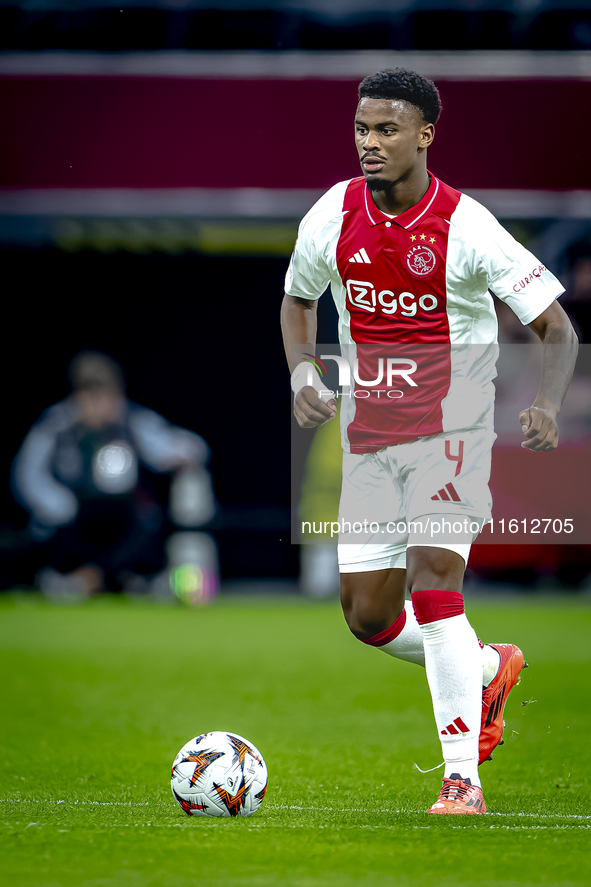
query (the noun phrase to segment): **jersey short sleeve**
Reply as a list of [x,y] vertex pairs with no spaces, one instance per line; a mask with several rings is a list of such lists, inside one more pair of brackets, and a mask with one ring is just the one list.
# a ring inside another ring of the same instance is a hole
[[329,281],[329,274],[328,269],[319,257],[317,248],[310,228],[302,223],[299,228],[298,235],[285,280],[285,293],[294,297],[315,300],[319,298],[325,290]]
[[298,235],[285,280],[285,294],[295,297],[312,300],[317,300],[325,291],[331,279],[332,273],[330,264],[331,256],[330,244],[334,238],[335,229],[340,229],[343,213],[343,200],[348,181],[337,184],[321,197],[302,220],[298,230]]
[[508,304],[524,325],[533,321],[559,296],[564,292],[564,288],[553,274],[506,230],[487,209],[463,193],[451,223],[458,226],[465,245],[469,264],[475,274],[484,275],[487,286],[497,297]]

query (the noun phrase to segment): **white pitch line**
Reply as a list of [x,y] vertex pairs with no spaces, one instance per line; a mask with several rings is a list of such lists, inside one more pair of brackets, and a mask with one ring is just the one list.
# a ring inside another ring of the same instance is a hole
[[[162,802],[109,802],[56,799],[16,798],[0,798],[0,803],[43,803],[59,805],[64,804],[71,806],[106,806],[139,807],[156,806]],[[371,811],[359,808],[339,808],[307,806],[263,804],[265,810],[284,810],[345,813],[359,813],[367,815],[385,814],[422,816],[422,813],[413,812],[397,809],[385,809],[378,811]],[[569,814],[517,813],[502,813],[488,812],[483,816],[490,817],[507,817],[532,818],[545,820],[560,819],[591,820],[591,815]],[[352,826],[356,827],[381,827],[390,828],[390,826],[369,826]]]
[[[368,811],[367,809],[349,808],[341,808],[288,805],[277,805],[265,804],[265,809],[273,809],[277,810],[286,809],[306,811],[306,810],[328,812],[352,812],[369,814],[373,812],[378,813],[387,813],[397,815],[422,815],[399,809],[391,809],[385,808],[379,811]],[[552,819],[561,818],[591,820],[591,815],[569,814],[556,814],[526,813],[522,812],[516,813],[504,813],[486,812],[485,816],[512,817],[532,817],[546,819]]]
[[88,801],[81,801],[77,800],[73,801],[58,799],[19,798],[0,798],[0,803],[44,803],[60,805],[61,804],[78,805],[113,806],[122,806],[126,807],[137,806],[149,806],[151,802],[110,802]]
[[[384,830],[393,831],[398,830],[399,826],[395,824],[389,825],[384,824],[376,825],[312,825],[304,823],[284,824],[260,822],[249,822],[250,828],[265,829],[300,829],[331,830]],[[188,821],[180,823],[154,823],[150,822],[130,823],[102,823],[98,826],[102,829],[145,828],[154,828],[161,829],[199,827],[197,819],[202,826],[211,827],[217,819],[228,819],[228,817],[195,817]],[[591,830],[591,825],[573,824],[569,825],[487,825],[487,830],[523,831],[542,830],[558,830],[562,831],[585,830]],[[415,830],[428,830],[436,827],[431,824],[409,826]],[[29,822],[25,829],[32,827],[45,828],[51,824],[45,823]],[[453,825],[448,822],[448,828],[461,829],[466,826],[460,825]],[[57,829],[58,832],[64,832],[75,831],[75,826],[67,829]],[[14,828],[14,823],[4,823],[7,827]],[[476,828],[476,824],[471,822],[469,827]]]

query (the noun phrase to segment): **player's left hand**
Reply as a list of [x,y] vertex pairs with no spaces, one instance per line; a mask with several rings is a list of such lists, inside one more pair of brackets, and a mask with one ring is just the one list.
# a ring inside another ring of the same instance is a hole
[[522,447],[531,450],[543,452],[550,452],[558,448],[559,432],[557,421],[557,411],[552,409],[533,406],[520,412],[519,417],[521,428],[527,440],[521,443]]

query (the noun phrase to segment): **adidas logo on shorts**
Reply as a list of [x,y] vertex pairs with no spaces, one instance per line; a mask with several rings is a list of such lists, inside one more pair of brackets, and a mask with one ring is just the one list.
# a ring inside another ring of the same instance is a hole
[[440,489],[437,494],[432,496],[431,499],[438,501],[451,501],[458,502],[462,501],[452,483],[446,484],[444,488]]

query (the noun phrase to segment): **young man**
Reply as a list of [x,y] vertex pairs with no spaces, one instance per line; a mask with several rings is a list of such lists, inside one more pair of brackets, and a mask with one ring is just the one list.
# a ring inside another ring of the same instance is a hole
[[[414,72],[396,68],[367,77],[360,85],[354,135],[364,176],[334,185],[304,217],[286,279],[282,326],[295,397],[294,412],[301,427],[313,427],[335,418],[337,403],[307,359],[315,348],[317,300],[330,282],[339,317],[339,338],[350,357],[356,380],[340,408],[344,452],[339,547],[342,609],[355,637],[395,657],[425,665],[445,763],[442,791],[428,813],[461,814],[485,812],[478,767],[502,740],[504,705],[525,661],[515,644],[481,645],[465,615],[461,590],[470,544],[490,514],[489,480],[497,325],[490,289],[535,331],[545,346],[540,390],[533,404],[518,415],[527,449],[548,453],[558,444],[557,416],[568,386],[576,354],[576,338],[566,314],[554,300],[564,291],[557,279],[503,229],[484,207],[430,175],[425,161],[441,106],[435,85]],[[469,520],[464,534],[433,538],[427,528],[456,517]],[[350,523],[370,518],[363,540],[350,531]]]

